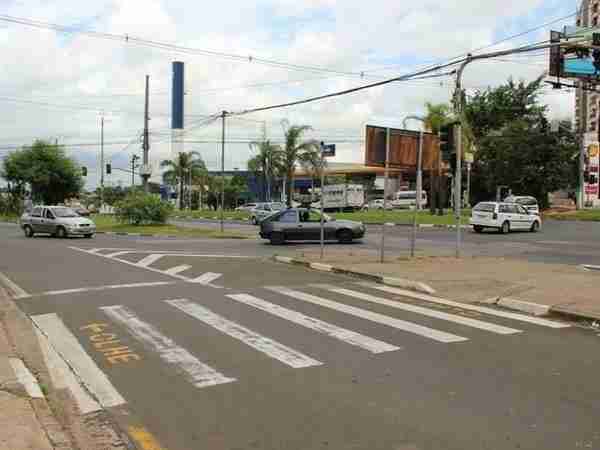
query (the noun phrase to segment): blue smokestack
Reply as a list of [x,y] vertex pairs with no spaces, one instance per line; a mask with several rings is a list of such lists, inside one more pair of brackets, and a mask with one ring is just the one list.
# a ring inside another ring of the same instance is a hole
[[173,73],[172,96],[172,129],[184,129],[184,63],[182,62],[176,61],[172,63]]

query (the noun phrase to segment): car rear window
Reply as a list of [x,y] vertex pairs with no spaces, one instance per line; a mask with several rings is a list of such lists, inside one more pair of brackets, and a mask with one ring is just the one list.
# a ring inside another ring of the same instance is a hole
[[523,205],[529,206],[533,206],[537,205],[537,201],[535,199],[531,198],[521,198],[523,199],[518,199],[517,198],[516,203]]
[[474,207],[474,211],[491,212],[495,212],[495,207],[496,205],[492,203],[480,203]]

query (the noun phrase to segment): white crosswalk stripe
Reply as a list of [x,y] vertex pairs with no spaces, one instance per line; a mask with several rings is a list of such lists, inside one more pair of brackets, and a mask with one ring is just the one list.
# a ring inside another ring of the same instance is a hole
[[377,323],[378,323],[440,342],[447,343],[460,342],[468,340],[467,338],[437,330],[410,322],[394,318],[363,309],[330,300],[310,294],[280,286],[265,287],[270,290],[287,296],[295,299],[300,300],[345,313],[357,317]]
[[266,301],[248,294],[233,294],[227,296],[228,298],[258,309],[323,334],[374,353],[380,353],[394,351],[401,348],[387,343],[335,325],[284,307]]
[[363,300],[369,302],[422,315],[455,323],[487,331],[499,334],[506,335],[518,333],[522,331],[474,319],[437,311],[431,309],[390,300],[343,288],[339,288],[328,285],[310,285],[322,288],[332,292]]
[[474,311],[490,315],[538,325],[558,329],[567,328],[571,325],[565,323],[514,313],[504,311],[487,307],[480,306],[448,300],[424,294],[383,285],[379,285],[365,282],[358,282],[359,285],[402,296],[422,300],[433,303],[457,307],[466,310]]
[[322,365],[322,363],[270,338],[261,335],[237,323],[227,319],[196,303],[191,302],[187,299],[167,300],[166,303],[176,308],[190,316],[206,324],[211,326],[229,336],[237,339],[255,349],[293,368],[303,368],[313,366]]
[[121,305],[99,308],[112,319],[123,326],[136,339],[157,353],[162,360],[173,366],[187,378],[194,386],[199,388],[232,382],[237,380],[226,376],[200,361],[184,348],[180,347],[172,340],[164,335],[157,329],[150,324],[137,317],[134,312]]
[[143,267],[147,267],[157,261],[165,255],[162,254],[149,254],[139,261],[137,263],[138,266]]
[[192,283],[205,284],[209,284],[211,283],[222,276],[222,274],[220,273],[207,272],[193,279],[189,281]]
[[117,406],[125,403],[124,399],[79,343],[77,339],[65,325],[59,316],[54,313],[31,316],[31,318],[36,325],[48,339],[55,350],[67,363],[81,381],[94,396],[102,406],[107,407]]
[[165,273],[171,275],[175,275],[190,269],[193,266],[185,264],[183,265],[175,266],[165,270]]

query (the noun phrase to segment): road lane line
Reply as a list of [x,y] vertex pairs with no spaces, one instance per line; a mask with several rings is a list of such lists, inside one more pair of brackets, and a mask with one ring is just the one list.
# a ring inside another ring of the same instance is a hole
[[271,303],[248,294],[234,294],[226,296],[231,299],[253,307],[281,318],[352,345],[362,348],[376,354],[386,352],[395,351],[401,348],[384,342],[338,326],[281,306],[276,304]]
[[322,365],[323,363],[270,338],[261,335],[235,322],[229,320],[196,303],[191,302],[186,299],[177,299],[175,300],[167,300],[166,303],[176,308],[190,316],[206,324],[211,326],[225,334],[236,339],[261,352],[272,358],[277,360],[293,368],[301,368]]
[[348,314],[357,317],[404,331],[422,336],[439,342],[448,343],[467,341],[468,339],[463,337],[430,328],[409,322],[376,313],[363,309],[340,303],[284,287],[275,286],[267,287],[266,288],[273,291],[293,298],[311,303]]
[[139,261],[136,264],[141,267],[145,267],[149,266],[164,256],[165,255],[161,254],[153,253],[154,254],[150,254]]
[[180,372],[196,387],[200,388],[233,382],[235,378],[227,377],[200,361],[185,349],[179,346],[172,340],[164,335],[157,329],[150,324],[137,317],[134,312],[120,305],[99,308],[112,319],[123,326],[136,339],[158,353],[159,357],[168,364],[173,366]]
[[184,264],[184,265],[175,266],[168,269],[164,271],[166,274],[173,275],[177,274],[184,271],[189,270],[193,266]]
[[27,298],[31,295],[11,280],[4,274],[0,271],[0,283],[4,284],[14,295],[13,299],[14,298],[16,299]]
[[[131,253],[135,253],[135,251],[118,251],[116,252],[115,252],[107,254],[102,254],[101,256],[112,259],[116,259],[117,256],[121,256],[122,255]],[[95,253],[93,254],[97,254],[99,253]]]
[[467,310],[475,311],[486,314],[515,320],[558,329],[571,327],[570,325],[550,320],[513,313],[487,307],[480,306],[443,299],[425,294],[421,294],[416,292],[365,282],[358,282],[359,285],[376,289],[386,292],[411,298],[422,300],[429,302],[451,306]]
[[190,280],[191,283],[205,284],[209,284],[221,277],[222,277],[222,274],[220,273],[207,272],[196,278]]
[[494,324],[474,319],[468,318],[433,310],[426,308],[399,302],[393,301],[363,293],[333,286],[325,285],[310,285],[312,286],[322,288],[329,291],[359,299],[373,303],[411,312],[422,315],[455,323],[487,331],[504,335],[514,334],[522,332],[522,330],[515,329]]
[[52,381],[55,388],[59,390],[65,389],[69,389],[82,415],[101,410],[102,408],[98,402],[92,398],[88,392],[84,389],[66,363],[58,354],[54,348],[50,344],[47,339],[36,326],[35,331]]
[[45,398],[41,390],[37,380],[29,370],[24,364],[22,360],[18,358],[9,358],[9,364],[11,365],[15,375],[20,384],[24,387],[28,395],[32,398]]
[[108,407],[118,406],[125,403],[124,399],[121,395],[114,387],[105,374],[98,367],[93,360],[85,351],[76,338],[64,324],[60,317],[54,313],[30,316],[36,325],[48,339],[50,344],[55,350],[67,363],[72,369],[87,389],[103,407]]
[[85,292],[109,290],[113,289],[130,288],[147,287],[158,286],[171,285],[177,282],[166,281],[161,282],[148,282],[136,283],[113,285],[107,285],[94,287],[90,287],[67,289],[61,290],[47,291],[34,295],[39,296],[48,296],[68,294]]

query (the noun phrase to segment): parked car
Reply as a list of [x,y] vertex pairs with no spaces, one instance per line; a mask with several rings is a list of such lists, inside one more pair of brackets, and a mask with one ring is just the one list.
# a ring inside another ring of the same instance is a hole
[[541,229],[542,221],[539,215],[532,211],[528,211],[521,205],[516,203],[496,202],[480,202],[473,208],[470,223],[476,233],[480,233],[486,228],[492,228],[496,229],[502,233],[507,233],[513,230],[528,230],[535,233]]
[[[374,210],[383,210],[384,208],[384,199],[375,199],[363,205],[362,209],[363,211]],[[388,201],[386,207],[387,211],[388,210],[394,209],[393,208],[390,201]]]
[[[315,209],[301,208],[289,208],[272,215],[260,222],[260,236],[264,239],[268,239],[274,245],[282,244],[288,241],[313,241],[320,240],[320,230],[321,212]],[[363,223],[344,220],[337,220],[323,214],[324,222],[325,241],[337,240],[342,243],[350,243],[355,239],[361,239],[364,235],[366,230]]]
[[26,213],[22,215],[20,225],[27,237],[32,237],[37,233],[50,234],[62,238],[73,236],[84,236],[87,238],[92,238],[96,231],[96,227],[93,221],[87,218],[82,217],[70,208],[62,206],[35,206],[30,213]]
[[278,211],[282,210],[286,206],[282,203],[276,202],[270,203],[261,203],[257,204],[255,208],[250,211],[250,222],[255,225],[258,225],[262,220]]
[[257,205],[257,203],[246,203],[246,204],[239,206],[234,210],[238,211],[250,211],[256,207]]
[[526,210],[536,212],[538,215],[540,211],[538,203],[535,197],[529,196],[516,196],[512,195],[504,199],[504,202],[509,203],[516,203],[522,205]]

